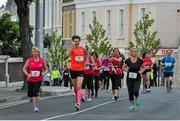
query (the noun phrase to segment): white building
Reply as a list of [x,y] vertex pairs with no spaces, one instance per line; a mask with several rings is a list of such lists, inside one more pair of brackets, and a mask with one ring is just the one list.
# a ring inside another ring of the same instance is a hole
[[98,21],[100,21],[103,25],[107,32],[107,33],[109,40],[113,46],[113,47],[117,47],[121,49],[129,47],[128,46],[129,41],[134,41],[135,39],[133,33],[135,27],[135,23],[146,13],[151,13],[151,17],[155,19],[155,23],[153,24],[152,29],[154,31],[158,31],[158,34],[157,38],[161,39],[161,44],[162,48],[178,48],[180,41],[180,0],[75,0],[76,10],[76,34],[80,34],[83,38],[84,37],[90,32],[89,26],[92,22],[93,16],[96,16]]

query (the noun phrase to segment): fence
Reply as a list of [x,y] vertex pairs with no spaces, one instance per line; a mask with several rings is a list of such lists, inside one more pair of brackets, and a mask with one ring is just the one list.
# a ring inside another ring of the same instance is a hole
[[23,71],[22,73],[23,63],[23,58],[10,58],[10,56],[4,55],[0,55],[0,76],[1,74],[0,78],[0,82],[5,82],[5,86],[8,87],[9,87],[9,84],[13,82],[22,82],[24,78],[23,75],[24,77]]

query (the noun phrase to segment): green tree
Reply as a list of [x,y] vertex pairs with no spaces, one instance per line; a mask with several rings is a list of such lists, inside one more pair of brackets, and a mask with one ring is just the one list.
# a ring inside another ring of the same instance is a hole
[[141,54],[145,52],[152,52],[153,48],[156,52],[159,50],[160,46],[160,39],[156,39],[157,33],[159,32],[155,31],[153,32],[149,30],[152,25],[153,25],[154,21],[154,19],[152,18],[150,18],[150,14],[145,14],[143,18],[136,23],[135,26],[134,34],[136,39],[135,38],[135,43],[131,42],[129,43],[129,47],[133,47],[134,46],[140,50]]
[[68,55],[67,50],[61,45],[63,45],[63,41],[61,37],[62,36],[57,36],[57,35],[54,31],[50,37],[49,36],[50,46],[48,48],[48,58],[49,62],[51,62],[53,66],[54,66],[58,67],[61,63],[62,67],[64,62],[65,64],[68,58]]
[[0,26],[1,24],[0,31],[0,52],[1,52],[0,54],[6,55],[10,55],[12,57],[16,57],[21,56],[22,52],[21,50],[21,46],[19,30],[19,23],[16,21],[12,21],[11,19],[11,15],[7,13],[5,13],[0,19]]
[[108,40],[107,41],[106,31],[103,27],[103,25],[98,22],[95,16],[92,24],[92,26],[90,23],[89,27],[91,31],[91,33],[86,36],[86,48],[88,48],[90,52],[91,51],[95,51],[99,54],[102,55],[109,54],[111,53],[113,49],[112,46]]

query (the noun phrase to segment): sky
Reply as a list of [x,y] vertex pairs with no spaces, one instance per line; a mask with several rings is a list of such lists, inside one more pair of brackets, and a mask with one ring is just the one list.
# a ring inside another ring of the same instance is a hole
[[6,5],[4,4],[8,1],[6,0],[0,0],[0,6],[2,6],[2,4]]

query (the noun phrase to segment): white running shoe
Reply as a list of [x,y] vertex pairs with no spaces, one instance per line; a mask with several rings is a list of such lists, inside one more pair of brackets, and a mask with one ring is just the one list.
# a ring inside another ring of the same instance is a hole
[[89,102],[93,100],[90,98],[87,99],[88,103]]
[[78,104],[75,105],[75,110],[78,111],[80,110],[80,105]]

